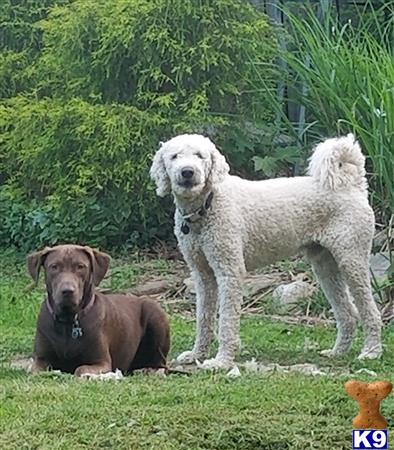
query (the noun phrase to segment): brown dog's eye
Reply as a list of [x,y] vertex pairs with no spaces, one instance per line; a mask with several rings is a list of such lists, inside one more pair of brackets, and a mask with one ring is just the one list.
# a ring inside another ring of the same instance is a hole
[[82,270],[85,269],[86,266],[83,264],[78,264],[77,267],[78,270]]
[[171,160],[175,160],[177,158],[177,154],[175,154],[171,156]]
[[51,264],[50,266],[50,270],[56,271],[57,269],[58,271],[58,265],[56,264]]

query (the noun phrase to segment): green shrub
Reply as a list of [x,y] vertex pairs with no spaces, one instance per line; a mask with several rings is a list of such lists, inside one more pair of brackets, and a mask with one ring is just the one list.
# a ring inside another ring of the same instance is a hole
[[193,0],[126,0],[115,2],[86,0],[76,1],[67,7],[56,8],[43,24],[45,49],[36,70],[40,75],[37,85],[40,93],[53,96],[79,96],[89,101],[115,102],[131,104],[143,110],[149,109],[167,117],[174,125],[169,134],[185,131],[192,124],[192,130],[198,132],[214,131],[215,140],[229,151],[228,155],[237,168],[250,168],[251,159],[256,153],[255,141],[243,137],[243,130],[248,122],[266,123],[273,117],[263,89],[256,93],[255,89],[258,78],[250,61],[250,57],[264,68],[264,79],[269,86],[273,85],[272,62],[276,54],[276,36],[265,15],[241,0],[205,0],[197,2]]
[[38,25],[39,21],[45,18],[50,8],[55,5],[63,5],[69,3],[70,0],[2,0],[0,3],[0,99],[10,97],[26,90],[32,87],[31,72],[29,66],[32,65],[35,59],[39,54],[42,47],[42,30]]
[[22,91],[28,86],[28,77],[26,73],[27,68],[31,62],[28,53],[25,51],[18,52],[8,51],[0,52],[0,98],[9,98]]
[[[85,0],[73,2],[70,6],[55,9],[43,25],[45,47],[39,70],[48,71],[48,77],[42,77],[41,84],[55,95],[61,93],[67,96],[98,97],[104,101],[130,103],[142,109],[148,108],[179,117],[180,112],[212,113],[230,115],[234,114],[249,117],[266,115],[265,94],[250,93],[256,78],[253,68],[248,62],[247,55],[253,55],[260,63],[266,63],[273,58],[275,50],[275,37],[266,17],[241,0],[204,0],[197,2],[190,0],[125,0],[118,2]],[[53,73],[57,74],[58,80],[53,80]]]
[[386,2],[378,11],[372,7],[372,2],[367,1],[369,13],[365,17],[361,14],[356,23],[348,22],[344,25],[338,24],[336,14],[331,10],[322,22],[311,9],[306,8],[304,17],[286,11],[287,19],[294,40],[292,48],[283,52],[282,57],[287,64],[282,74],[295,94],[295,100],[306,108],[306,123],[296,124],[290,123],[283,114],[282,106],[273,95],[269,95],[273,108],[284,117],[283,123],[292,136],[296,136],[310,147],[311,143],[331,135],[335,135],[353,132],[361,142],[363,150],[367,157],[367,164],[370,192],[370,200],[375,211],[377,226],[386,229],[386,239],[381,250],[388,252],[391,265],[388,271],[388,285],[377,290],[386,290],[387,299],[393,296],[394,274],[394,249],[393,245],[394,203],[394,48],[393,44],[394,10],[392,3]]
[[28,49],[32,51],[37,51],[41,46],[41,41],[42,33],[40,29],[37,25],[39,21],[45,18],[50,8],[56,5],[63,5],[71,2],[73,0],[2,0],[0,6],[0,49],[5,49],[15,51],[22,51]]
[[[123,244],[127,239],[140,244],[152,242],[153,236],[171,236],[171,221],[161,200],[157,201],[148,173],[151,157],[161,140],[182,132],[210,132],[239,168],[248,167],[255,152],[255,139],[241,132],[247,123],[269,120],[272,114],[263,91],[254,92],[258,77],[249,59],[266,66],[265,79],[268,86],[274,83],[270,66],[276,51],[275,35],[266,17],[242,0],[121,0],[83,0],[57,2],[48,0],[44,5],[57,4],[43,21],[34,22],[34,29],[39,31],[40,40],[32,40],[31,47],[22,38],[18,48],[10,48],[7,52],[38,47],[38,53],[21,73],[29,79],[22,94],[0,104],[0,193],[1,197],[0,240],[29,247],[66,240],[94,243],[105,247]],[[8,63],[0,75],[0,92],[9,97],[22,90],[11,75],[12,68],[19,60],[2,52]]]
[[0,155],[0,172],[3,178],[0,235],[2,240],[10,240],[14,243],[28,247],[65,240],[86,241],[104,246],[119,245],[131,239],[147,242],[159,230],[161,234],[170,231],[164,222],[163,209],[157,207],[158,203],[149,180],[148,171],[150,156],[156,149],[163,121],[160,117],[152,113],[142,112],[131,106],[117,105],[92,105],[82,100],[74,99],[67,102],[47,99],[35,102],[26,98],[15,98],[0,108],[0,123],[2,151]]

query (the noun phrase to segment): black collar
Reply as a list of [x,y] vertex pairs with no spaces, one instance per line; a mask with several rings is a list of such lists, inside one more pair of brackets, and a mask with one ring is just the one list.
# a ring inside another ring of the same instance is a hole
[[206,215],[208,209],[211,207],[214,194],[211,190],[208,194],[203,204],[200,208],[193,212],[189,214],[185,215],[180,212],[183,222],[181,226],[181,230],[184,234],[188,234],[190,231],[190,224],[196,222]]
[[72,339],[77,339],[83,336],[83,330],[81,326],[79,321],[79,317],[80,313],[85,314],[90,310],[93,305],[95,301],[95,293],[93,292],[88,302],[79,314],[77,312],[73,318],[72,322],[67,322],[69,321],[64,322],[58,319],[55,314],[47,296],[46,301],[46,306],[49,312],[53,319],[57,323],[61,323],[66,325],[72,323],[71,334]]

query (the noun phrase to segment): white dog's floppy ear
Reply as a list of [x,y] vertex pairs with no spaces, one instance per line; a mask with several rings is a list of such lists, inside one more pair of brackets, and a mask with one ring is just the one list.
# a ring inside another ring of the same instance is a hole
[[213,144],[211,151],[211,156],[212,164],[210,176],[210,180],[212,185],[217,184],[222,182],[227,174],[228,174],[230,169],[227,163],[225,158]]
[[150,170],[150,175],[152,179],[156,184],[157,188],[156,191],[157,195],[163,197],[170,193],[171,191],[170,179],[169,178],[164,164],[163,157],[164,149],[161,142],[161,147],[156,153],[153,159],[152,164]]

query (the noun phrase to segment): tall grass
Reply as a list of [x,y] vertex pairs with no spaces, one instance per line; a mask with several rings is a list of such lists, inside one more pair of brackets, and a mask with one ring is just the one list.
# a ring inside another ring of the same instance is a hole
[[[362,16],[355,27],[350,21],[344,25],[338,24],[336,14],[328,12],[324,19],[320,20],[312,9],[305,8],[303,15],[285,11],[290,33],[292,37],[290,48],[285,49],[282,56],[285,63],[282,76],[295,94],[294,100],[306,108],[306,124],[291,123],[287,120],[282,121],[292,135],[300,136],[300,125],[304,129],[306,141],[349,132],[354,132],[361,142],[367,158],[372,203],[376,211],[378,220],[388,225],[394,209],[394,50],[393,46],[394,28],[393,6],[387,5],[383,8],[391,9],[391,18],[382,26],[380,19],[383,10],[373,12],[364,21]],[[277,108],[283,108],[272,94],[271,99]]]
[[394,206],[394,55],[388,34],[393,32],[394,20],[390,21],[392,27],[384,27],[376,38],[376,31],[371,28],[371,21],[374,16],[365,22],[360,22],[358,28],[354,28],[350,22],[340,28],[330,15],[322,22],[309,11],[306,20],[292,14],[287,14],[293,31],[295,50],[286,54],[286,60],[289,68],[295,76],[293,82],[304,85],[304,89],[297,91],[299,101],[305,105],[309,120],[316,120],[315,130],[322,134],[337,134],[353,131],[361,141],[368,158],[368,164],[372,194],[372,201],[377,210],[381,220],[388,222]]
[[367,15],[363,9],[354,22],[339,24],[335,11],[327,11],[322,19],[311,7],[298,8],[296,13],[284,9],[290,41],[281,53],[280,78],[288,87],[293,101],[305,108],[305,116],[300,123],[291,123],[285,113],[284,104],[269,89],[267,93],[282,119],[278,126],[286,128],[289,135],[298,138],[300,148],[305,144],[309,146],[319,138],[352,132],[357,136],[367,157],[367,166],[372,204],[377,218],[377,223],[386,229],[387,237],[382,249],[389,251],[391,262],[390,277],[394,277],[394,243],[393,239],[394,209],[394,6],[389,2],[377,11],[370,7]]

